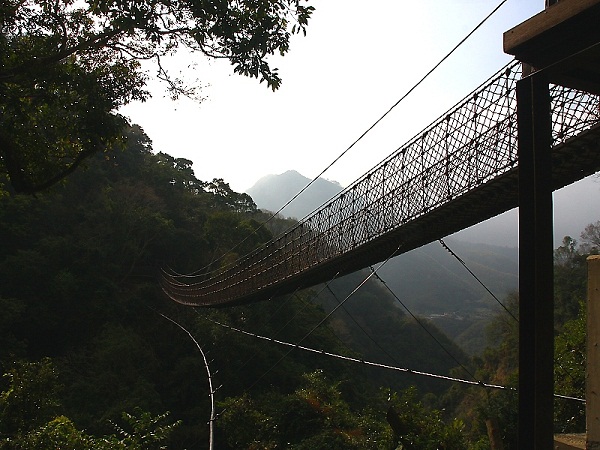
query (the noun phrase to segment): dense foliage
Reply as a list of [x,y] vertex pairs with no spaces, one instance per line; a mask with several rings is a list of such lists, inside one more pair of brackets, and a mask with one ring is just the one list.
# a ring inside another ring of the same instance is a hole
[[[511,390],[488,390],[449,383],[408,373],[373,368],[294,349],[232,331],[222,325],[317,349],[419,371],[454,375],[509,386],[516,386],[517,322],[504,312],[491,323],[490,349],[472,361],[428,321],[408,318],[380,282],[369,282],[313,333],[307,335],[365,276],[359,273],[333,284],[270,301],[225,309],[196,311],[173,304],[161,293],[156,275],[161,266],[184,274],[205,267],[213,270],[264,242],[291,223],[277,218],[267,228],[257,228],[269,215],[257,210],[250,196],[233,192],[224,180],[200,181],[194,175],[190,161],[154,152],[150,141],[139,127],[127,128],[125,149],[92,156],[86,170],[74,173],[68,181],[36,196],[12,195],[0,199],[0,365],[0,449],[82,448],[116,449],[197,448],[207,447],[210,410],[206,369],[195,345],[182,330],[155,312],[161,312],[181,323],[208,353],[217,387],[216,448],[489,449],[488,427],[494,423],[508,449],[515,448],[516,396]],[[582,307],[586,251],[594,251],[593,235],[600,227],[595,223],[584,232],[581,245],[569,238],[556,252],[557,338],[557,392],[581,397],[583,386],[584,311]],[[582,424],[581,405],[556,401],[556,431],[580,431]],[[516,316],[517,295],[504,300]]]
[[[302,341],[305,346],[415,370],[453,375],[511,387],[516,386],[517,321],[504,312],[490,323],[490,348],[472,361],[430,323],[403,315],[382,284],[369,282],[325,324],[306,336],[364,277],[359,273],[315,291],[299,292],[285,298],[222,310],[193,310],[178,307],[164,297],[155,279],[159,266],[186,273],[205,266],[214,269],[263,243],[291,223],[277,218],[269,223],[269,230],[257,226],[267,218],[247,195],[233,192],[224,180],[200,181],[194,175],[190,161],[154,152],[150,141],[139,127],[128,128],[126,149],[92,157],[87,170],[71,175],[69,182],[34,197],[17,195],[0,199],[0,308],[0,368],[5,375],[0,383],[0,445],[7,449],[34,448],[187,448],[207,445],[210,411],[205,367],[193,342],[182,330],[155,313],[160,311],[181,323],[209,353],[218,384],[216,434],[218,448],[446,448],[489,449],[488,427],[497,428],[506,449],[516,448],[516,394],[509,389],[492,391],[366,367],[281,346],[231,331],[228,326],[291,343]],[[584,375],[585,313],[582,303],[585,293],[585,254],[596,249],[594,234],[600,227],[598,222],[586,228],[580,244],[568,237],[556,251],[556,390],[560,394],[583,397]],[[556,400],[556,431],[580,431],[584,425],[581,404]],[[517,317],[518,295],[503,300],[508,309]]]
[[38,362],[32,363],[19,362],[4,375],[8,381],[6,390],[0,394],[0,432],[3,438],[0,442],[0,450],[45,450],[53,448],[80,450],[94,449],[107,450],[142,449],[159,448],[160,443],[165,441],[179,422],[172,423],[167,420],[168,413],[154,417],[150,414],[137,409],[134,414],[123,413],[119,423],[112,423],[115,433],[97,438],[77,429],[70,419],[58,414],[60,407],[58,375],[53,364],[47,357]]
[[[164,297],[156,280],[160,267],[184,274],[198,269],[214,270],[261,245],[290,224],[279,218],[260,228],[266,216],[247,195],[234,192],[222,178],[203,183],[194,176],[191,161],[154,152],[148,137],[116,112],[124,103],[149,98],[141,62],[151,60],[172,96],[198,94],[171,74],[163,62],[179,48],[232,62],[234,72],[259,79],[275,90],[282,80],[267,60],[270,55],[288,53],[291,35],[305,32],[313,8],[298,0],[157,0],[150,2],[123,0],[11,0],[0,3],[0,358],[0,450],[40,449],[119,449],[200,448],[208,445],[209,392],[203,360],[182,327],[216,357],[209,363],[224,388],[218,391],[217,448],[366,449],[490,449],[490,436],[497,435],[506,449],[516,449],[516,384],[518,336],[516,319],[503,313],[490,323],[490,347],[472,361],[431,323],[406,317],[380,283],[369,283],[334,316],[324,319],[357,284],[357,274],[331,284],[322,296],[310,290],[244,307],[197,311],[178,307]],[[565,395],[583,397],[585,353],[585,256],[600,249],[599,221],[583,230],[580,243],[567,236],[555,253],[556,311],[556,391]],[[556,432],[582,431],[584,419],[581,403],[556,400]],[[275,344],[275,340],[386,363],[406,370],[388,372]],[[415,376],[416,371],[467,376],[506,387],[492,391]],[[518,295],[504,300],[516,318]],[[180,326],[165,320],[157,311],[176,319]],[[428,393],[421,398],[413,384]]]
[[50,0],[8,0],[0,3],[0,129],[0,180],[9,191],[34,193],[53,185],[72,172],[90,155],[108,150],[123,137],[124,118],[117,113],[119,107],[133,100],[144,100],[150,95],[146,89],[147,74],[141,69],[141,61],[155,60],[158,77],[165,81],[172,95],[195,95],[194,89],[171,75],[162,59],[183,47],[193,54],[230,60],[236,73],[258,78],[275,90],[282,83],[276,68],[271,68],[267,60],[269,55],[288,53],[292,33],[305,32],[313,7],[301,5],[300,0],[214,1],[190,0],[156,0],[151,2],[102,0],[98,1]]
[[[139,127],[128,128],[125,149],[92,156],[86,170],[76,172],[64,183],[36,196],[14,195],[0,199],[0,307],[0,368],[5,375],[0,384],[2,417],[0,435],[6,448],[40,448],[69,441],[73,448],[151,448],[162,445],[180,449],[207,444],[209,409],[205,367],[190,337],[155,312],[160,311],[182,323],[207,350],[218,353],[211,365],[223,387],[216,397],[225,405],[247,401],[259,405],[257,416],[275,417],[270,423],[282,421],[276,434],[267,439],[292,440],[304,447],[320,440],[342,442],[341,448],[377,448],[376,442],[392,439],[385,417],[386,405],[373,406],[379,382],[388,383],[365,369],[342,361],[303,352],[293,351],[226,330],[216,322],[296,343],[323,319],[327,300],[318,305],[310,292],[299,292],[287,298],[221,310],[195,311],[175,306],[161,293],[156,276],[160,266],[186,273],[208,265],[213,270],[271,238],[271,231],[257,226],[266,217],[247,195],[233,192],[224,180],[200,181],[194,175],[190,161],[151,151],[151,142]],[[378,301],[382,290],[372,287],[365,291],[363,301],[346,305],[355,314],[373,317],[369,326],[378,337],[374,324],[386,316],[387,326],[383,332],[398,342],[396,357],[410,354],[410,343],[424,339],[394,307]],[[302,344],[340,354],[359,356],[344,345],[328,325],[320,326]],[[311,396],[324,394],[339,409],[339,420],[307,414]],[[255,414],[236,407],[217,421],[217,439],[223,449],[229,441],[234,449],[231,413]],[[339,333],[345,328],[348,342],[356,341],[359,331],[337,319],[333,324]],[[138,443],[148,429],[161,440],[155,443]],[[277,218],[269,223],[270,230],[281,230],[290,223]],[[428,365],[421,355],[402,363]],[[433,370],[445,372],[454,363],[446,361]],[[314,420],[325,421],[312,432],[306,425]],[[409,386],[415,379],[405,379],[395,387]],[[375,360],[382,355],[367,352]]]

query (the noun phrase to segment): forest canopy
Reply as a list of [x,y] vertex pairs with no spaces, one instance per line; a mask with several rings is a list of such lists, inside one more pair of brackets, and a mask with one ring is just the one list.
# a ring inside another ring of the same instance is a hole
[[[246,305],[214,310],[182,307],[165,298],[155,275],[160,267],[187,274],[200,268],[220,269],[225,262],[252,251],[271,239],[273,231],[289,228],[291,221],[275,217],[266,229],[250,234],[271,215],[259,210],[248,195],[234,192],[224,180],[202,181],[196,178],[190,160],[155,151],[140,126],[125,129],[126,149],[90,157],[86,171],[77,171],[64,183],[33,196],[19,195],[0,197],[0,414],[0,450],[63,448],[84,449],[207,448],[210,407],[206,369],[193,341],[156,311],[179,322],[208,354],[216,388],[216,440],[220,448],[369,449],[391,448],[448,449],[490,450],[486,421],[495,421],[506,449],[517,449],[515,428],[517,405],[513,390],[489,390],[416,374],[427,372],[464,378],[467,370],[479,381],[509,387],[516,386],[518,322],[503,310],[488,318],[491,328],[489,348],[471,359],[430,321],[419,323],[399,309],[395,300],[381,283],[367,282],[327,321],[327,314],[366,277],[359,272],[329,284],[329,295],[320,288]],[[585,381],[585,256],[598,250],[599,222],[587,226],[579,242],[567,236],[555,253],[556,389],[558,394],[583,398]],[[582,402],[559,401],[555,410],[557,432],[577,432],[585,429]],[[321,351],[412,369],[406,372],[387,370],[324,355]],[[274,340],[301,345],[320,351],[307,352],[276,344]],[[503,301],[516,317],[518,294]]]
[[300,0],[213,1],[195,0],[159,0],[150,2],[101,0],[76,1],[70,0],[43,0],[31,1],[9,0],[0,4],[0,126],[3,132],[0,138],[0,180],[10,192],[35,193],[54,185],[73,171],[91,154],[108,150],[123,139],[122,131],[126,121],[117,111],[119,107],[135,100],[146,100],[149,96],[146,84],[149,75],[142,70],[141,61],[154,61],[158,78],[166,82],[167,89],[173,97],[196,94],[195,88],[172,76],[163,59],[184,47],[193,54],[229,60],[235,73],[257,78],[275,91],[281,84],[280,73],[267,62],[269,55],[288,53],[292,34],[304,33],[314,7],[302,5]]

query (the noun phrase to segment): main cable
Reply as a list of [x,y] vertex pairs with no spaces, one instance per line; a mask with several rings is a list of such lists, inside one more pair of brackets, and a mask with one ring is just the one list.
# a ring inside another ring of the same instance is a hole
[[480,28],[509,0],[503,0],[485,17],[464,37],[404,94],[382,115],[357,138],[350,145],[305,186],[267,219],[257,227],[253,229],[250,233],[227,252],[207,265],[200,269],[187,275],[178,274],[183,277],[192,276],[199,273],[214,263],[222,259],[228,253],[232,252],[249,239],[254,234],[272,220],[312,185],[344,156],[386,117],[403,101],[414,91],[458,49]]

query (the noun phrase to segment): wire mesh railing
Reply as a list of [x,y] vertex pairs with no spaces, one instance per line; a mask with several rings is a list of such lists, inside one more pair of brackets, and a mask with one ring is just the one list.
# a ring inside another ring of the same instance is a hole
[[[239,259],[231,266],[205,280],[163,273],[162,284],[165,293],[177,302],[197,306],[217,306],[231,303],[276,286],[299,275],[371,244],[397,229],[500,177],[517,167],[516,83],[521,77],[520,63],[514,62],[505,67],[436,121],[339,194],[303,219],[295,226],[255,251]],[[599,96],[560,86],[551,86],[553,145],[562,144],[597,123],[599,118]]]

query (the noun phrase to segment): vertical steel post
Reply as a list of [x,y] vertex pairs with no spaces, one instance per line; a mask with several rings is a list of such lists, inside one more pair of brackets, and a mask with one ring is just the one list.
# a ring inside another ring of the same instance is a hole
[[541,71],[517,82],[518,154],[519,160],[519,291],[520,295],[519,318],[519,450],[553,449],[553,361],[554,345],[553,326],[553,232],[551,150],[552,140],[549,83]]

